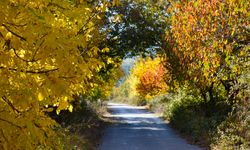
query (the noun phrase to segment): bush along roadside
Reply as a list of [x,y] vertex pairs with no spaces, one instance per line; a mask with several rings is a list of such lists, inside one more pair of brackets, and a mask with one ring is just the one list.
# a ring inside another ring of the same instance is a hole
[[102,134],[102,131],[106,125],[105,121],[102,119],[102,115],[100,115],[107,111],[106,110],[106,106],[104,102],[98,101],[89,101],[81,99],[82,100],[75,101],[71,105],[75,106],[73,112],[70,112],[66,110],[60,112],[60,115],[56,114],[56,110],[53,111],[48,114],[51,118],[55,120],[59,125],[59,126],[56,130],[57,133],[62,135],[62,142],[64,142],[63,150],[64,149],[76,149],[91,150],[95,150],[97,147]]
[[218,99],[216,105],[213,105],[212,112],[210,109],[211,107],[209,103],[204,101],[204,99],[199,95],[197,90],[191,90],[187,88],[182,88],[175,92],[157,96],[148,102],[149,108],[155,112],[162,114],[163,119],[167,120],[170,124],[174,128],[191,143],[200,145],[209,149],[248,149],[250,145],[249,146],[250,136],[250,121],[249,117],[250,115],[250,111],[249,98],[245,98],[241,103],[238,103],[232,106],[225,101]]

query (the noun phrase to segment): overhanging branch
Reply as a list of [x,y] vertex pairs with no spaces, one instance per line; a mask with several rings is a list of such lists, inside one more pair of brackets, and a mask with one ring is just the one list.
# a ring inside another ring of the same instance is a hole
[[29,70],[19,69],[21,70],[14,68],[10,68],[2,67],[1,65],[0,69],[6,69],[11,71],[20,72],[28,73],[37,74],[45,74],[51,72],[53,72],[59,70],[59,68],[44,70]]

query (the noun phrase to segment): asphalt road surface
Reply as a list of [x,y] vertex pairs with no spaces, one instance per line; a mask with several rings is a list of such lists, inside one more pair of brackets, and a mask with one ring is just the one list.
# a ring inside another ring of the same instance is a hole
[[168,125],[155,115],[147,111],[141,107],[135,107],[123,104],[109,103],[108,107],[111,113],[112,114],[108,115],[118,122],[109,127],[104,131],[104,135],[102,141],[100,145],[99,150],[200,150],[200,148],[196,146],[188,144],[186,141],[176,134],[174,130],[169,127]]

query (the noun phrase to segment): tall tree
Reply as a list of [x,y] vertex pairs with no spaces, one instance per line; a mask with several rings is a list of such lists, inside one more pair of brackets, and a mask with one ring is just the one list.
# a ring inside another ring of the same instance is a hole
[[61,145],[52,129],[56,123],[46,116],[44,112],[51,111],[50,106],[57,106],[57,114],[63,109],[67,109],[71,112],[73,108],[70,103],[75,95],[87,92],[90,87],[99,80],[93,76],[100,74],[100,71],[105,69],[107,65],[112,63],[113,59],[108,57],[99,57],[107,53],[110,49],[99,46],[102,37],[97,26],[102,24],[101,13],[106,10],[107,4],[103,3],[95,6],[87,1],[45,0],[29,1],[31,0],[1,0],[0,5],[0,102],[0,149],[22,149],[47,148],[58,149]]
[[131,76],[135,76],[137,79],[138,80],[136,84],[135,85],[136,93],[137,91],[138,95],[143,97],[144,98],[148,99],[152,98],[152,97],[160,94],[166,92],[168,88],[166,82],[165,83],[165,78],[167,75],[167,71],[162,63],[162,59],[159,57],[152,59],[149,57],[148,57],[144,59],[142,58],[137,61],[133,67],[131,74]]
[[[168,46],[165,50],[164,54],[166,55],[167,67],[177,79],[187,81],[192,85],[199,88],[203,94],[205,99],[207,96],[210,100],[214,100],[213,92],[213,88],[220,85],[223,85],[228,93],[231,102],[238,90],[231,91],[233,86],[238,83],[238,79],[249,67],[249,45],[250,41],[249,26],[249,9],[250,3],[245,0],[233,1],[235,0],[225,1],[207,0],[203,1],[199,0],[192,0],[190,1],[181,1],[172,3],[172,8],[170,11],[172,15],[171,19],[172,23],[170,30],[167,33]],[[208,91],[209,96],[205,95]],[[230,96],[229,92],[234,94]]]

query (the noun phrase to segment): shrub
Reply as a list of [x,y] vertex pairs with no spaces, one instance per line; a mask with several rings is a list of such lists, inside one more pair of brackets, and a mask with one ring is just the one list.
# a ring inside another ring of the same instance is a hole
[[[214,106],[214,109],[219,111],[208,115],[207,112],[208,107],[207,106],[208,104],[204,101],[202,97],[196,96],[198,95],[196,90],[189,90],[186,88],[181,88],[177,92],[156,97],[152,100],[151,105],[164,106],[163,118],[169,121],[172,126],[181,132],[182,135],[188,136],[191,141],[195,143],[201,144],[205,146],[209,146],[212,140],[213,135],[216,131],[217,127],[219,126],[221,122],[225,120],[227,114],[229,109],[219,109],[227,106],[224,102]],[[158,107],[152,106],[150,107],[155,109]]]
[[212,147],[214,147],[214,149],[250,149],[250,103],[249,98],[248,98],[243,101],[243,102],[236,105],[235,106],[234,110],[228,115],[227,119],[218,126],[218,130],[216,135],[213,141]]

